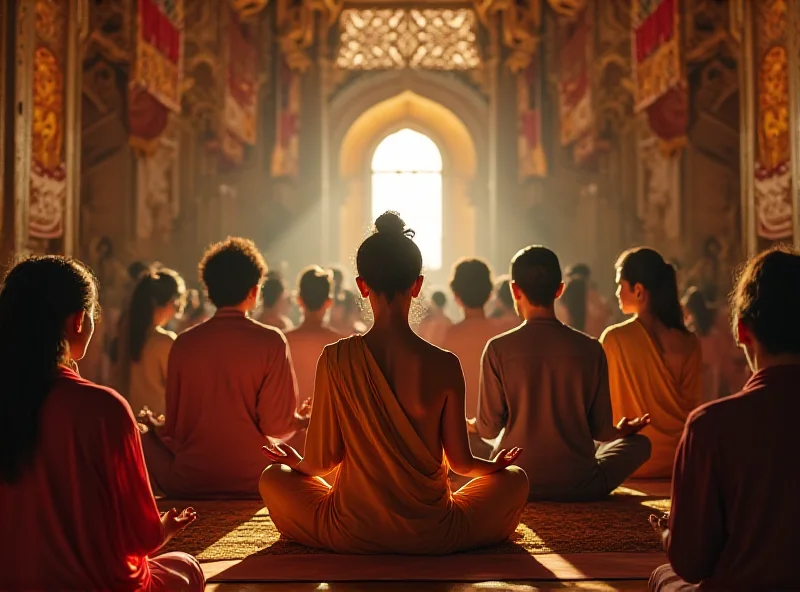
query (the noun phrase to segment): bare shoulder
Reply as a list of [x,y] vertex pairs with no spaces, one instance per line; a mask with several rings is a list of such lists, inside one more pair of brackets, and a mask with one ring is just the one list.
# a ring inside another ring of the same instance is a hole
[[456,354],[446,349],[441,348],[420,339],[421,343],[420,352],[429,367],[436,368],[438,372],[446,376],[463,376],[460,361]]
[[607,341],[613,341],[620,338],[623,338],[635,330],[634,324],[636,321],[635,316],[622,322],[610,326],[605,329],[601,335],[599,340],[601,344]]

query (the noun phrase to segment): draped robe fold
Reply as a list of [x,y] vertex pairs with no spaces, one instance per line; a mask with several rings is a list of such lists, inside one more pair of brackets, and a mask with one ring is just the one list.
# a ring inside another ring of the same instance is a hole
[[436,459],[418,436],[360,335],[327,347],[320,358],[316,378],[313,413],[307,436],[303,465],[320,473],[339,468],[331,486],[319,478],[312,478],[282,465],[272,465],[261,478],[261,494],[279,531],[305,545],[346,553],[444,554],[502,542],[516,529],[529,491],[525,472],[515,466],[472,481],[453,494],[447,480],[448,463],[444,456]]
[[651,458],[631,477],[636,478],[671,478],[676,449],[689,413],[701,403],[703,390],[703,366],[700,342],[695,338],[693,349],[681,368],[680,376],[674,376],[667,365],[661,352],[640,322],[634,318],[606,330],[601,338],[608,362],[612,409],[615,423],[623,417],[631,419],[650,413],[652,423],[641,432],[651,440],[652,447]]

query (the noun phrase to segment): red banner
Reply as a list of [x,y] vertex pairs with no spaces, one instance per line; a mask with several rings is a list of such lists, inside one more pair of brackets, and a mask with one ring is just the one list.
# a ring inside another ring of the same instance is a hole
[[248,145],[256,145],[257,106],[258,96],[258,57],[257,50],[246,29],[234,12],[230,10],[230,16],[228,36],[228,52],[227,77],[225,91],[225,125],[232,135]]
[[593,132],[594,120],[592,105],[591,87],[589,77],[589,52],[591,48],[591,31],[587,18],[587,11],[584,11],[573,31],[562,47],[560,54],[561,73],[559,87],[560,137],[562,145],[570,145],[588,133]]
[[680,0],[634,0],[632,4],[633,40],[633,58],[636,84],[635,107],[637,111],[644,110],[675,88],[685,86],[685,79],[683,73],[679,11]]
[[517,74],[518,143],[519,177],[520,181],[532,178],[541,178],[547,175],[547,161],[542,142],[543,137],[542,128],[542,95],[541,52],[536,52],[526,69]]
[[272,155],[271,172],[273,177],[296,177],[299,171],[299,136],[300,114],[300,96],[301,82],[300,73],[292,70],[284,57],[281,61],[278,82],[278,99],[275,144]]

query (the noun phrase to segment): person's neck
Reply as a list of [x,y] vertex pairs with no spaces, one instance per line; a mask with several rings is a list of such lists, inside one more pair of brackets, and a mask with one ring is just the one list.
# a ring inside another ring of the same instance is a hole
[[644,327],[651,330],[662,323],[647,309],[643,309],[634,314],[639,322],[641,322]]
[[800,354],[770,354],[767,352],[762,350],[755,353],[753,357],[753,370],[756,372],[770,368],[779,366],[794,365],[800,365]]
[[217,312],[239,312],[243,314],[247,314],[252,308],[250,301],[245,301],[237,305],[227,306],[217,308]]
[[408,318],[409,314],[409,308],[398,302],[393,302],[387,307],[377,308],[373,308],[374,316],[373,329],[380,331],[385,330],[410,329]]
[[325,311],[309,311],[304,308],[303,315],[303,320],[300,326],[303,329],[318,329],[323,327],[325,316]]
[[522,317],[525,321],[545,320],[554,319],[556,318],[554,304],[549,306],[524,306],[521,311]]
[[464,307],[463,310],[465,320],[481,319],[485,319],[486,317],[484,308],[468,308]]

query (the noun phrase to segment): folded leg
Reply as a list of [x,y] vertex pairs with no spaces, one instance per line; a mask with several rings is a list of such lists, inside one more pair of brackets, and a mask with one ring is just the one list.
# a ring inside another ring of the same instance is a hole
[[320,540],[319,530],[320,525],[316,524],[316,513],[314,509],[320,500],[329,493],[330,487],[323,479],[302,474],[285,465],[273,464],[265,469],[259,482],[259,490],[273,522],[282,535],[307,546],[326,548],[326,544]]
[[505,540],[516,530],[529,493],[529,485],[527,476],[522,468],[511,466],[492,474],[474,479],[453,494],[454,503],[464,509],[468,520],[464,534],[453,552],[477,548],[497,544]]
[[649,579],[648,585],[648,589],[653,592],[692,592],[698,590],[698,585],[690,584],[680,579],[669,564],[658,566]]
[[649,459],[651,454],[651,442],[647,437],[640,434],[635,434],[622,439],[604,444],[597,450],[596,455],[599,468],[605,479],[606,496],[618,487]]
[[150,592],[203,592],[205,588],[205,579],[200,565],[194,557],[185,553],[173,552],[148,559],[151,575],[151,581]]

